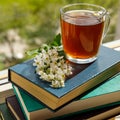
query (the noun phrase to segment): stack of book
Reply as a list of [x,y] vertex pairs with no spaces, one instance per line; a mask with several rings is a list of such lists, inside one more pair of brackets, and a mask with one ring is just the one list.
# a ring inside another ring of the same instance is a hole
[[[51,119],[61,119],[64,117],[71,119],[75,117],[79,119],[102,119],[117,114],[120,112],[120,79],[120,53],[112,49],[105,47],[101,46],[99,55],[97,60],[90,64],[85,65],[71,64],[74,69],[73,75],[69,77],[66,81],[64,88],[56,89],[50,87],[49,83],[43,81],[39,77],[35,72],[35,67],[31,64],[33,64],[33,59],[24,62],[16,65],[9,68],[9,81],[12,82],[15,96],[7,97],[6,100],[7,105],[14,117],[18,119],[37,120],[42,119],[40,120]],[[16,109],[20,110],[18,113]]]
[[8,70],[7,69],[5,70],[0,71],[0,104],[1,104],[5,102],[5,98],[14,94],[13,92],[12,85],[8,80]]

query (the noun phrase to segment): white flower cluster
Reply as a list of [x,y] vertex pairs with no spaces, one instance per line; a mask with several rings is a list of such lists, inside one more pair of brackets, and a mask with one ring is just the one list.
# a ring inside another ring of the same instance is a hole
[[33,66],[36,66],[36,71],[39,76],[40,74],[40,77],[41,79],[46,81],[51,82],[51,87],[57,88],[64,87],[65,85],[65,80],[68,75],[72,74],[72,67],[68,64],[66,62],[63,56],[60,56],[58,52],[58,47],[50,48],[48,46],[47,50],[43,49],[41,51],[38,55],[35,56]]

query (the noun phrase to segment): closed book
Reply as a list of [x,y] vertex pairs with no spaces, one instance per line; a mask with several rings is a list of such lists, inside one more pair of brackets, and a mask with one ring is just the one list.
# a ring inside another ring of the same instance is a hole
[[7,97],[6,98],[6,104],[12,116],[15,120],[25,120],[24,114],[23,113],[20,107],[17,99],[15,95]]
[[1,71],[0,72],[0,83],[1,85],[1,80],[8,78],[8,70],[6,69]]
[[[90,110],[92,111],[79,112],[73,115],[69,114],[68,116],[63,116],[58,118],[54,118],[50,120],[64,120],[62,119],[71,120],[86,120],[84,119],[92,120],[96,120],[107,119],[107,118],[115,116],[119,114],[120,112],[120,103],[116,104],[112,104],[106,107],[96,109]],[[15,95],[7,98],[6,99],[7,107],[8,107],[10,112],[15,120],[26,120],[17,99]],[[40,117],[37,119],[33,119],[36,120],[43,120],[45,119]],[[30,120],[32,120],[31,118]]]
[[5,102],[5,98],[14,94],[12,87],[12,84],[10,82],[6,82],[8,83],[0,84],[0,104],[4,103]]
[[33,59],[26,61],[20,64],[18,64],[9,68],[9,80],[16,85],[20,87],[35,97],[46,105],[50,108],[54,110],[62,106],[78,96],[89,90],[94,87],[100,83],[104,81],[108,78],[112,76],[120,71],[120,52],[114,50],[106,47],[101,46],[99,55],[97,60],[94,62],[90,64],[85,65],[71,64],[74,70],[72,76],[66,80],[65,85],[65,87],[58,89],[57,89],[50,87],[50,84],[40,79],[38,75],[35,72],[35,68],[33,65]]
[[64,118],[66,120],[118,120],[116,119],[115,119],[118,114],[119,116],[120,112],[120,104],[115,105],[107,106],[105,107],[96,109],[82,113],[78,113],[75,115],[74,116],[74,117],[71,116],[67,117],[63,117],[55,120],[62,120]]
[[77,112],[87,111],[88,110],[98,108],[102,106],[109,106],[109,104],[117,103],[120,102],[120,73],[117,74],[111,78],[110,78],[103,83],[98,86],[92,90],[85,94],[76,98],[76,99],[63,107],[57,111],[53,111],[49,109],[39,101],[26,92],[22,89],[13,85],[13,89],[14,89],[16,95],[21,107],[24,112],[25,115],[28,120],[32,120],[36,119],[36,120],[40,118],[45,119],[53,118],[57,117],[57,118],[61,116],[68,116]]
[[13,92],[12,85],[8,80],[7,76],[8,78],[8,70],[7,69],[5,70],[0,71],[0,104],[4,103],[5,102],[5,98],[14,94]]

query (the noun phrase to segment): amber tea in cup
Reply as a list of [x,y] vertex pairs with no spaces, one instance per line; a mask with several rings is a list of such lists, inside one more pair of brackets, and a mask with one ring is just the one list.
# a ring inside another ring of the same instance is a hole
[[96,60],[101,42],[103,37],[104,37],[109,25],[109,16],[107,11],[102,7],[94,5],[92,5],[84,3],[80,3],[76,4],[68,5],[60,9],[61,16],[60,21],[61,19],[61,24],[62,40],[63,48],[67,58],[69,60],[72,62],[82,64],[93,62],[95,60]]

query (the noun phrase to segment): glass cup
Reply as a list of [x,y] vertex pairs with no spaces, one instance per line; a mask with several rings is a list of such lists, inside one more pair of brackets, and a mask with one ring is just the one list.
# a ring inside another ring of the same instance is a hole
[[73,4],[67,5],[61,8],[60,11],[61,30],[62,36],[62,42],[64,51],[68,60],[75,63],[82,64],[90,63],[97,59],[97,57],[101,43],[102,40],[106,34],[108,30],[108,27],[110,22],[110,18],[108,13],[106,9],[100,6],[84,3],[75,3],[77,4]]

